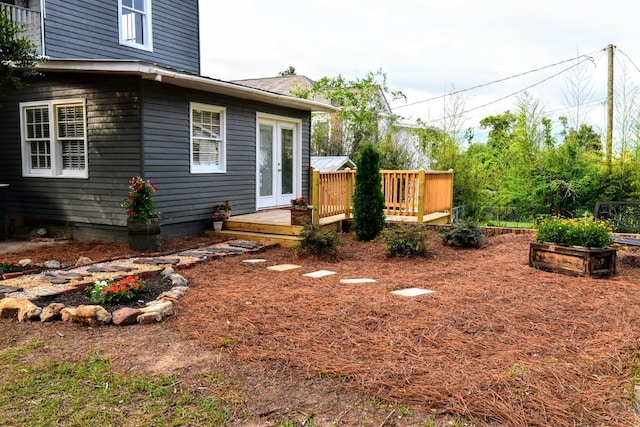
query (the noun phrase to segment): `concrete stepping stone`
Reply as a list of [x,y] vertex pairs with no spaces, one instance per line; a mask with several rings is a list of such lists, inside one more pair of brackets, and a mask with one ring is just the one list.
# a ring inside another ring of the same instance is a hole
[[340,282],[342,284],[353,284],[370,283],[374,283],[378,282],[374,279],[366,278],[355,278],[351,279],[341,279]]
[[335,274],[337,274],[336,272],[325,270],[320,270],[314,272],[303,274],[303,276],[315,278],[320,278]]
[[241,262],[248,263],[263,263],[267,261],[266,259],[246,259]]
[[391,293],[396,295],[410,297],[420,296],[421,295],[434,293],[436,291],[418,288],[408,288],[406,289],[405,289],[393,291]]
[[277,271],[282,272],[299,268],[301,268],[301,266],[292,264],[279,264],[281,265],[276,265],[267,267],[268,270]]

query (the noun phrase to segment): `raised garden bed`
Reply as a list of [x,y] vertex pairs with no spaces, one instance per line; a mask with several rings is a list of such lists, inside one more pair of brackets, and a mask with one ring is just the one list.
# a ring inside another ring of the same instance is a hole
[[529,265],[539,269],[574,276],[601,277],[607,277],[615,274],[617,251],[615,248],[595,248],[569,247],[550,243],[530,242]]

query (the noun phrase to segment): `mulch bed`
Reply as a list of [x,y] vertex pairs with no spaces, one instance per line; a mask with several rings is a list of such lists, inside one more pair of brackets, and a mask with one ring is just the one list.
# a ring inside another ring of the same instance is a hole
[[[608,279],[577,278],[537,270],[528,266],[528,250],[532,235],[502,235],[489,238],[486,245],[480,250],[453,249],[442,245],[434,234],[426,258],[388,259],[381,243],[357,242],[348,237],[339,262],[329,263],[285,249],[274,249],[263,254],[269,265],[286,262],[301,265],[301,269],[283,273],[265,270],[265,265],[241,263],[244,257],[225,260],[224,269],[217,263],[204,263],[185,272],[185,276],[195,286],[179,304],[183,309],[169,323],[209,348],[220,348],[231,339],[230,356],[261,369],[285,366],[289,375],[311,378],[327,378],[343,382],[344,386],[430,414],[455,414],[482,425],[530,426],[535,425],[631,425],[637,421],[629,395],[634,379],[632,366],[640,345],[640,272],[637,252],[620,250],[617,275]],[[393,296],[389,291],[416,286],[437,291],[433,294],[414,298]],[[324,268],[339,273],[322,279],[306,278],[301,274]],[[341,285],[340,278],[376,278],[376,284]]]
[[[132,300],[127,302],[109,303],[97,304],[103,306],[107,311],[112,312],[120,308],[127,307],[143,307],[146,303],[155,299],[163,292],[170,290],[173,287],[170,279],[163,278],[159,273],[143,278],[145,285],[145,290],[141,292]],[[96,305],[90,298],[87,288],[90,289],[93,285],[88,285],[87,287],[49,297],[41,297],[33,302],[42,307],[52,303],[62,303],[69,307],[76,307],[80,305]]]

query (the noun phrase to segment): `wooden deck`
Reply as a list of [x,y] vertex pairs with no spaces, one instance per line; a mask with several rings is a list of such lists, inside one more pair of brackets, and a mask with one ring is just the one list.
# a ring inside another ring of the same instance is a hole
[[[302,239],[298,236],[304,227],[291,225],[290,210],[286,209],[270,209],[249,214],[233,215],[224,223],[222,231],[218,232],[211,230],[206,230],[204,235],[215,237],[223,237],[255,241],[267,244],[277,243],[285,247],[296,247]],[[320,227],[324,230],[342,231],[342,222],[346,219],[344,214],[319,219]],[[439,224],[448,222],[449,214],[444,211],[425,215],[424,223]],[[417,223],[417,218],[413,216],[387,216],[387,222],[400,222]]]

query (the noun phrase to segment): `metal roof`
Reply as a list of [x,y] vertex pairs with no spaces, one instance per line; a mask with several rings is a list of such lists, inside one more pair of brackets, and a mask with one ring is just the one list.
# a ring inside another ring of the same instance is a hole
[[355,168],[355,163],[347,156],[311,156],[311,165],[314,169],[322,171],[334,171],[341,170],[347,168]]

